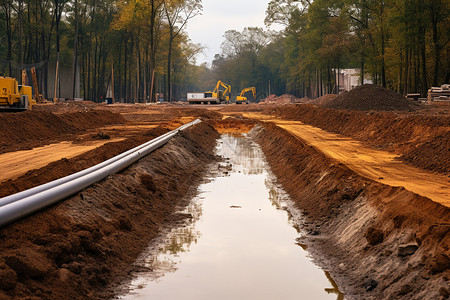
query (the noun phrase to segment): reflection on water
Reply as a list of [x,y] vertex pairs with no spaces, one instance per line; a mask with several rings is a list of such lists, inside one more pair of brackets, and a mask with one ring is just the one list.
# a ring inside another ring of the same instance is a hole
[[228,158],[226,176],[218,176],[200,187],[201,195],[193,200],[184,213],[193,216],[190,224],[173,230],[159,249],[150,251],[141,264],[152,272],[138,274],[131,284],[129,293],[122,299],[285,299],[344,299],[328,273],[322,271],[312,263],[307,254],[296,242],[298,235],[287,212],[287,195],[275,182],[270,172],[259,147],[248,138],[242,137],[222,136],[216,153]]
[[260,149],[256,147],[249,139],[245,138],[241,138],[232,136],[228,136],[224,135],[220,142],[222,143],[221,148],[221,155],[230,158],[230,161],[233,165],[238,166],[239,170],[245,175],[255,175],[262,174],[265,170],[266,166],[265,162],[261,159],[261,153]]

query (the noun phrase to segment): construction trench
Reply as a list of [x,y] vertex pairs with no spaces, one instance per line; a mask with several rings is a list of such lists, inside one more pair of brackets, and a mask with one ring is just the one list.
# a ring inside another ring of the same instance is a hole
[[[448,299],[450,290],[448,286],[450,230],[448,147],[449,123],[448,110],[443,114],[431,113],[427,116],[386,112],[343,112],[308,106],[279,107],[244,106],[194,108],[183,106],[138,107],[115,105],[109,107],[87,103],[69,103],[39,107],[32,113],[0,115],[1,128],[21,128],[20,134],[1,132],[0,160],[14,153],[23,155],[28,163],[0,183],[2,197],[81,171],[199,118],[203,121],[179,133],[166,144],[129,167],[36,214],[0,229],[0,299],[108,299],[133,295],[133,281],[142,274],[147,278],[158,277],[156,268],[141,263],[157,255],[152,249],[164,248],[163,240],[172,232],[198,221],[196,213],[188,208],[204,196],[205,184],[248,173],[234,158],[232,150],[223,150],[224,138],[238,136],[259,149],[258,156],[250,150],[249,157],[262,156],[266,163],[256,162],[250,167],[266,174],[266,190],[258,193],[267,194],[266,204],[256,204],[254,212],[265,211],[272,207],[275,213],[280,212],[286,226],[295,229],[288,243],[298,248],[318,272],[313,281],[319,285],[317,299]],[[378,172],[363,173],[355,163],[333,154],[343,152],[310,140],[304,130],[298,131],[302,123],[323,130],[310,133],[312,140],[325,139],[327,131],[338,145],[359,142],[356,147],[366,154],[373,150],[384,159],[392,160],[393,167],[384,162],[373,167]],[[263,288],[255,286],[259,281],[257,275],[237,268],[230,270],[241,284],[229,284],[227,280],[216,282],[218,289],[212,291],[205,288],[203,295],[231,295],[246,286],[247,299],[257,297]],[[286,299],[307,295],[310,291],[296,289],[309,277],[281,269],[276,277],[283,279],[278,290],[271,290]],[[248,196],[237,199],[235,195],[224,202],[223,214],[240,214],[253,205]],[[219,239],[227,246],[240,232],[271,237],[270,228],[254,225],[262,231],[238,230],[227,218],[221,226],[230,229],[229,237]],[[276,205],[271,203],[270,195],[275,186],[286,193],[285,199]],[[64,158],[55,157],[53,148],[68,149]],[[405,170],[406,180],[395,175],[395,168]],[[41,149],[39,161],[34,161],[31,151]],[[255,248],[243,257],[261,257]],[[268,258],[261,258],[260,264],[270,266]],[[396,154],[394,159],[380,154],[389,152]],[[253,228],[254,219],[248,218],[246,225]],[[201,233],[196,244],[209,235]],[[183,289],[169,283],[169,290]]]

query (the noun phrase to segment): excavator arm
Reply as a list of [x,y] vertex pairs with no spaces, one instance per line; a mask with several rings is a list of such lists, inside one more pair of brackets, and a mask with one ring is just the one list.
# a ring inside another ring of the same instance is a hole
[[242,102],[247,102],[247,98],[245,97],[245,93],[251,91],[253,95],[253,97],[256,101],[256,88],[254,87],[250,87],[248,88],[244,88],[241,92],[240,97],[239,95],[236,99],[236,103],[239,104],[244,103]]
[[[219,80],[213,92],[213,95],[215,95],[219,98],[225,97],[225,99],[221,99],[219,100],[224,101],[228,102],[229,100],[229,96],[231,92],[231,85],[225,83],[220,80]],[[220,87],[222,87],[226,90],[221,91],[220,92]]]
[[224,96],[225,95],[231,92],[231,87],[230,85],[225,83],[220,80],[217,83],[217,84],[213,92],[214,93],[218,93],[220,87],[226,88],[225,89],[223,92]]

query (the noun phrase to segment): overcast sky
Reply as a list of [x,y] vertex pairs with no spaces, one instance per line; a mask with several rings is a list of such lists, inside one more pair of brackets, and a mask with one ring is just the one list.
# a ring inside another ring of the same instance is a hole
[[225,31],[233,29],[241,32],[246,27],[261,27],[265,28],[264,22],[265,14],[269,0],[203,0],[203,10],[202,14],[189,21],[187,29],[189,36],[194,43],[199,43],[206,47],[204,55],[197,56],[197,63],[207,62],[210,63],[213,59],[215,54],[221,53],[220,46],[224,39],[223,36]]

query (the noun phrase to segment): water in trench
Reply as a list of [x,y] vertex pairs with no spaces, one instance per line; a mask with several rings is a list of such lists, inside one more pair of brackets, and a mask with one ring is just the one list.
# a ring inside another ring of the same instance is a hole
[[229,159],[218,166],[216,175],[200,187],[200,194],[192,202],[185,212],[192,215],[192,220],[189,224],[173,230],[160,248],[151,250],[142,260],[141,265],[152,272],[140,272],[129,286],[130,291],[121,299],[193,299],[197,300],[202,299],[228,300],[233,299],[344,299],[330,276],[313,264],[306,251],[296,243],[299,233],[293,228],[286,209],[288,203],[287,196],[275,183],[259,147],[248,138],[223,135],[219,142],[217,154]]

